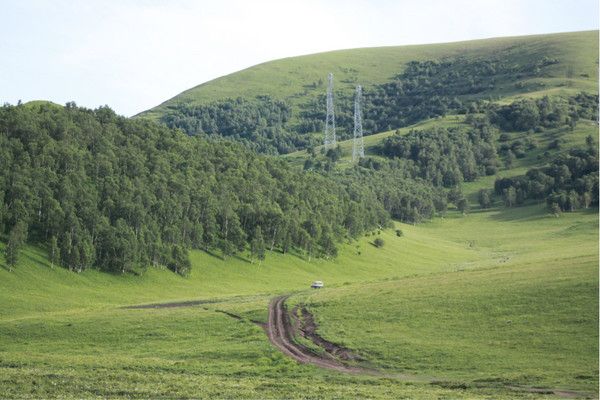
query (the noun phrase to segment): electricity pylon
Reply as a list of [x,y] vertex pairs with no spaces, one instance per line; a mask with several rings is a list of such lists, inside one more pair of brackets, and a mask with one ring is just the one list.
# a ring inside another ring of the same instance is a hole
[[354,107],[354,131],[353,150],[352,159],[354,163],[360,158],[364,157],[364,144],[363,139],[362,118],[361,105],[362,89],[359,84],[356,88]]
[[333,98],[333,74],[329,72],[328,77],[327,102],[326,100],[327,111],[325,125],[325,136],[324,141],[325,149],[334,148],[336,144],[335,123],[335,118]]

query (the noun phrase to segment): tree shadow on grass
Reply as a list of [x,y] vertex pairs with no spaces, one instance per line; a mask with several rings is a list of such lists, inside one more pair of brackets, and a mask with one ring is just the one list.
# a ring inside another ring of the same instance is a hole
[[212,257],[222,261],[224,260],[223,256],[216,253],[211,250],[200,250]]
[[[46,257],[46,255],[42,253],[40,249],[33,250],[29,249],[31,250],[26,253],[20,253],[25,256],[23,257],[26,259],[32,264],[36,264],[43,267],[52,268],[51,264]],[[53,266],[56,267],[57,265]]]
[[507,207],[500,207],[489,217],[491,220],[503,222],[532,221],[547,218],[553,218],[553,216],[549,213],[544,204],[536,203],[528,203],[521,206]]
[[252,261],[245,257],[242,257],[244,256],[237,254],[235,254],[231,257],[236,259],[247,263],[252,264]]

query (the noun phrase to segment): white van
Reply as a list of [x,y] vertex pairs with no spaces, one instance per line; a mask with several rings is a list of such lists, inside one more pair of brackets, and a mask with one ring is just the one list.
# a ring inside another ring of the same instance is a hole
[[319,289],[324,287],[324,285],[322,281],[314,281],[311,286],[311,288],[315,289]]

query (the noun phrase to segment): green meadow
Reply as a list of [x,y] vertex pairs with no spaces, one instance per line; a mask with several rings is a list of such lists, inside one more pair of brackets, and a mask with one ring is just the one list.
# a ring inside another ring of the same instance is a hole
[[430,233],[444,232],[444,237],[458,245],[468,243],[486,262],[469,263],[450,271],[299,295],[296,300],[307,303],[317,317],[322,335],[352,349],[359,349],[360,355],[385,371],[422,374],[463,387],[475,387],[479,385],[526,385],[594,391],[597,387],[598,321],[598,237],[596,212],[583,212],[558,218],[550,217],[539,206],[528,206],[513,212],[502,210],[478,213],[465,217],[453,215],[426,225],[422,229]]
[[[263,398],[268,397],[475,398],[506,398],[542,396],[510,389],[509,385],[570,389],[596,396],[598,368],[598,215],[596,209],[550,216],[541,204],[513,209],[495,209],[463,216],[455,212],[420,225],[395,224],[405,234],[399,238],[393,230],[385,230],[344,245],[338,259],[309,261],[300,256],[270,253],[260,266],[241,257],[224,260],[204,252],[193,253],[193,272],[189,278],[181,278],[169,272],[151,269],[141,276],[117,276],[90,271],[77,274],[50,267],[42,249],[29,247],[23,261],[13,273],[0,269],[0,397],[190,397]],[[307,303],[319,322],[319,332],[329,340],[347,346],[384,373],[380,376],[357,376],[327,371],[288,359],[271,346],[262,328],[252,321],[266,322],[268,301],[274,294],[296,292],[290,301]],[[207,302],[186,308],[125,309],[121,306],[181,300],[203,300]],[[440,382],[404,382],[393,374],[408,373]],[[315,279],[325,280],[327,287],[317,293],[306,288]],[[382,249],[371,245],[377,235],[386,241]],[[242,317],[238,321],[220,310]]]
[[[50,264],[46,249],[29,245],[12,273],[0,257],[0,398],[80,397],[313,398],[527,398],[554,397],[543,390],[568,389],[583,397],[597,397],[598,376],[598,215],[597,208],[551,216],[544,205],[530,202],[524,207],[504,208],[497,199],[492,209],[480,210],[475,200],[478,189],[493,188],[494,176],[463,184],[463,190],[471,202],[471,212],[465,216],[453,210],[417,226],[395,222],[395,228],[374,232],[342,244],[336,259],[308,259],[304,254],[269,252],[264,262],[251,262],[248,253],[227,258],[199,251],[191,251],[192,273],[184,278],[164,269],[149,268],[137,274],[113,275],[89,269],[78,274]],[[259,323],[267,321],[267,305],[274,295],[293,292],[290,303],[305,303],[314,314],[322,336],[361,355],[363,365],[381,372],[373,375],[348,375],[294,362],[272,347]],[[501,169],[497,176],[515,176],[575,146],[582,146],[587,135],[599,132],[592,121],[580,121],[572,133],[560,128],[530,135],[539,145],[508,169]],[[436,126],[460,126],[463,116],[448,116],[401,129],[399,133]],[[125,306],[194,300],[200,304],[182,308],[129,309]],[[341,143],[344,155],[338,166],[350,166],[351,141]],[[366,138],[367,153],[382,139],[395,132],[386,132]],[[557,137],[566,138],[562,147],[545,153],[549,143]],[[307,289],[313,280],[323,280],[327,287],[319,292]],[[299,152],[287,156],[300,166],[307,153]],[[521,139],[524,133],[510,133],[509,142]],[[377,236],[385,241],[380,249],[372,244]],[[417,377],[408,381],[401,377],[405,374]],[[539,387],[542,393],[528,391]]]

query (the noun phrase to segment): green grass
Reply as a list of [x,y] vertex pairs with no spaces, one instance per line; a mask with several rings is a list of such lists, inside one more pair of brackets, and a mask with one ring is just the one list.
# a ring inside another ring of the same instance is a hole
[[[15,318],[73,309],[85,310],[156,301],[174,301],[195,298],[199,299],[220,297],[227,298],[232,296],[281,293],[306,288],[313,280],[322,279],[333,285],[381,279],[390,276],[403,276],[416,273],[448,270],[458,263],[474,259],[475,255],[470,249],[442,241],[432,250],[429,241],[429,237],[420,235],[418,232],[403,241],[404,245],[391,252],[382,253],[370,244],[373,237],[365,237],[342,246],[340,257],[330,260],[319,259],[308,261],[305,257],[297,255],[284,255],[277,252],[268,253],[266,261],[261,264],[249,262],[245,255],[223,259],[197,250],[191,253],[193,268],[190,277],[182,278],[166,270],[148,269],[142,276],[122,275],[112,275],[91,270],[78,274],[56,267],[52,270],[43,250],[35,247],[28,247],[20,265],[12,272],[0,267],[0,283],[5,290],[0,291],[0,304],[11,304],[11,307],[0,307],[0,317]],[[386,238],[393,240],[391,232],[383,232]],[[421,258],[421,252],[429,252],[427,259]],[[404,259],[400,266],[396,263],[399,258]],[[15,295],[21,299],[16,302]]]
[[[224,261],[205,253],[193,252],[194,271],[189,278],[180,278],[167,271],[150,270],[141,277],[108,275],[92,271],[76,274],[57,268],[51,270],[41,249],[29,247],[21,264],[12,273],[0,268],[0,397],[92,397],[243,397],[351,397],[444,396],[457,395],[453,390],[366,377],[348,376],[296,364],[271,347],[262,329],[248,320],[266,320],[267,304],[273,294],[304,289],[315,279],[324,279],[330,287],[344,287],[351,283],[379,280],[439,271],[449,271],[477,259],[477,254],[467,247],[441,240],[432,250],[429,234],[421,235],[418,228],[407,226],[406,230],[414,233],[397,244],[395,251],[383,252],[370,245],[371,237],[346,245],[337,260],[309,262],[297,256],[270,254],[261,266],[236,258]],[[208,299],[216,302],[190,308],[151,310],[127,310],[118,306],[183,299]],[[224,310],[241,315],[245,319],[238,321],[215,310]],[[382,232],[389,243],[394,239],[390,232]]]
[[598,383],[598,218],[596,211],[585,211],[556,218],[548,216],[541,206],[531,206],[512,210],[503,210],[437,220],[424,226],[423,230],[443,234],[444,238],[458,244],[468,242],[481,253],[490,252],[485,258],[496,259],[496,265],[479,266],[475,269],[413,277],[300,295],[294,300],[307,302],[317,317],[321,334],[327,338],[359,351],[362,356],[387,370],[422,374],[472,387],[485,383],[523,385],[596,391]]
[[183,92],[158,106],[141,114],[151,118],[157,118],[171,105],[180,103],[203,104],[222,99],[242,97],[252,99],[259,95],[268,95],[290,102],[294,116],[299,112],[298,105],[325,92],[325,83],[312,87],[313,83],[326,80],[327,73],[334,72],[336,92],[352,93],[356,84],[362,84],[365,88],[386,82],[401,72],[407,62],[415,60],[420,61],[459,56],[470,58],[498,56],[523,64],[546,56],[559,59],[559,63],[550,67],[544,77],[522,80],[523,86],[519,89],[512,84],[498,87],[492,91],[487,91],[482,94],[485,98],[499,99],[509,96],[518,96],[529,93],[539,96],[558,93],[573,94],[582,91],[597,93],[598,59],[598,31],[553,34],[489,39],[463,42],[421,45],[367,48],[335,51],[288,58],[267,62],[202,84]]
[[[338,259],[310,261],[294,255],[270,254],[260,267],[241,258],[220,259],[202,252],[193,252],[193,275],[182,279],[167,271],[149,270],[142,276],[114,276],[93,271],[77,274],[49,266],[42,250],[30,246],[14,273],[0,268],[0,397],[155,397],[300,398],[304,397],[439,398],[488,398],[541,397],[506,389],[507,384],[537,385],[595,392],[597,380],[598,211],[582,211],[555,218],[547,215],[542,205],[477,213],[463,217],[451,212],[447,217],[417,226],[398,224],[405,236],[397,238],[391,229],[380,233],[386,244],[379,249],[370,244],[376,236],[367,236],[344,246]],[[295,292],[294,301],[308,301],[326,338],[345,345],[388,373],[408,372],[449,382],[440,386],[419,382],[403,382],[393,378],[345,375],[295,363],[271,347],[262,329],[250,320],[266,321],[268,301],[275,293]],[[133,310],[118,308],[123,305],[204,298],[213,302],[187,308]],[[305,289],[316,278],[325,281],[327,288],[316,293]],[[243,317],[239,321],[216,310],[229,311]]]

